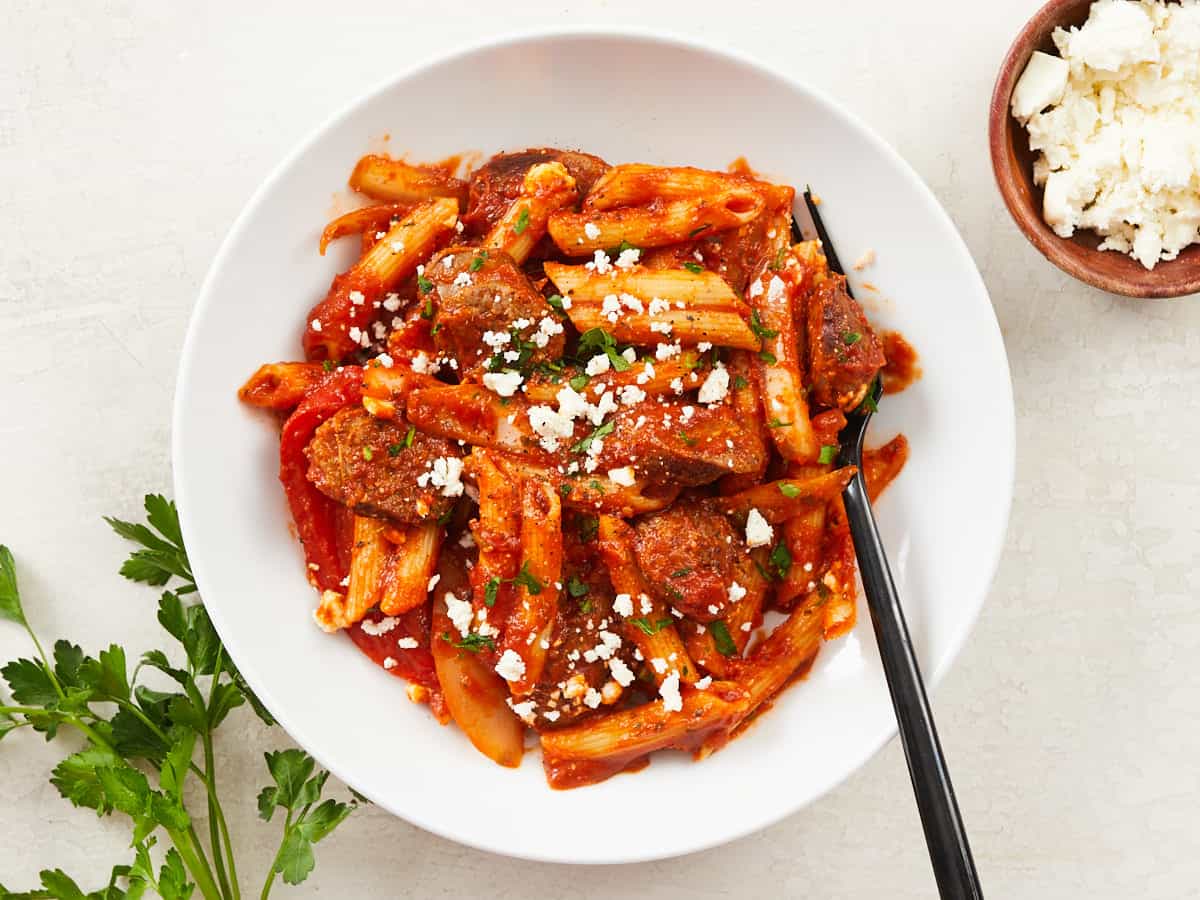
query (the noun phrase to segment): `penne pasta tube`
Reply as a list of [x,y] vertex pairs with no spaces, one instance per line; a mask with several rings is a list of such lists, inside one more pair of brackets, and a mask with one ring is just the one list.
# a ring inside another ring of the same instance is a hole
[[634,766],[651,753],[663,749],[678,749],[702,755],[723,744],[736,724],[744,718],[749,706],[749,697],[740,686],[727,682],[714,682],[705,690],[681,688],[681,709],[668,710],[664,701],[657,701],[630,709],[591,719],[575,726],[544,733],[541,737],[544,770],[551,787],[562,789],[596,783]]
[[514,579],[515,593],[503,640],[501,666],[504,656],[514,652],[524,663],[512,678],[502,670],[515,697],[530,693],[541,677],[553,635],[562,578],[563,545],[561,504],[557,491],[545,483],[526,481],[521,486],[521,520],[520,541],[522,565]]
[[817,461],[820,450],[810,419],[800,359],[794,302],[799,267],[793,264],[778,271],[766,270],[750,284],[747,295],[754,309],[751,323],[763,344],[756,360],[764,407],[770,434],[780,454],[787,460],[800,463]]
[[372,239],[371,246],[375,243],[375,235],[382,232],[386,233],[394,223],[412,211],[413,203],[390,203],[355,209],[332,220],[323,231],[320,239],[319,252],[323,257],[329,244],[338,238],[353,234],[370,235]]
[[635,206],[578,212],[559,210],[550,216],[548,228],[551,237],[561,252],[571,256],[588,256],[626,243],[639,248],[650,248],[671,245],[740,226],[760,216],[765,206],[762,196],[751,188],[739,185],[723,189],[718,193],[686,199],[657,201],[647,206]]
[[609,577],[619,601],[623,594],[628,597],[633,614],[621,617],[623,636],[632,641],[642,654],[657,682],[661,684],[670,674],[677,673],[681,683],[694,683],[700,676],[675,626],[674,619],[665,605],[653,597],[645,578],[635,562],[632,546],[632,529],[626,523],[611,515],[600,515],[598,533],[600,553],[609,569]]
[[618,341],[646,346],[678,342],[689,347],[705,341],[717,346],[757,350],[760,342],[747,323],[751,311],[719,275],[707,271],[630,269],[601,274],[582,266],[570,266],[547,262],[543,268],[563,297],[571,299],[568,316],[580,332],[599,327],[610,331]]
[[756,486],[729,496],[709,499],[709,503],[726,515],[739,516],[748,514],[751,509],[756,509],[769,524],[778,524],[810,511],[814,504],[823,504],[832,499],[837,499],[858,470],[852,465],[825,474],[803,479],[789,478]]
[[556,211],[575,202],[577,195],[574,180],[560,161],[533,165],[525,175],[521,192],[484,238],[481,247],[505,252],[519,264],[523,263],[546,232],[549,218]]
[[628,517],[664,508],[674,501],[679,492],[679,487],[653,484],[646,479],[636,479],[633,485],[619,484],[600,472],[583,476],[566,476],[553,465],[540,465],[525,458],[503,453],[494,453],[493,457],[510,479],[530,479],[549,484],[560,495],[564,506],[594,512],[602,512]]
[[383,575],[379,605],[382,612],[387,615],[398,615],[422,606],[428,599],[430,580],[437,570],[439,553],[444,535],[441,527],[434,521],[410,528],[403,544],[392,549],[386,563]]
[[407,399],[407,419],[416,427],[429,434],[488,448],[528,454],[543,455],[537,445],[537,439],[528,423],[527,404],[522,397],[503,398],[479,384],[465,383],[460,385],[414,390]]
[[743,175],[689,167],[662,167],[645,164],[632,163],[612,166],[597,180],[583,202],[583,210],[608,210],[613,208],[645,205],[658,198],[669,201],[720,195],[729,191],[753,190],[760,193],[775,186],[755,181]]
[[826,570],[818,582],[815,593],[823,601],[822,612],[823,637],[828,641],[851,631],[856,621],[857,591],[855,580],[857,564],[852,538],[841,497],[837,497],[830,502],[827,512],[828,523],[825,540],[825,556]]
[[324,592],[319,606],[313,615],[318,624],[324,631],[333,632],[356,623],[378,602],[384,569],[391,547],[384,534],[386,523],[381,519],[355,515],[353,527],[353,546],[348,584],[345,594],[330,590]]
[[325,298],[314,307],[307,318],[303,342],[308,360],[339,360],[371,344],[370,326],[377,314],[376,304],[401,281],[414,273],[417,266],[431,254],[441,240],[452,231],[457,221],[457,201],[444,198],[419,205],[407,216],[389,229],[387,236],[375,244],[351,269],[335,278]]
[[358,161],[349,179],[350,188],[377,200],[392,202],[418,202],[441,198],[452,198],[457,201],[458,208],[466,208],[468,184],[437,168],[416,166],[382,155],[366,155]]
[[478,551],[477,561],[470,574],[473,602],[477,615],[486,609],[491,611],[490,617],[495,621],[505,621],[512,606],[513,580],[518,571],[520,555],[521,500],[519,494],[521,479],[499,468],[492,452],[476,446],[465,460],[465,471],[474,478],[478,491],[478,516],[471,524],[471,532]]
[[480,752],[503,767],[519,766],[524,750],[524,726],[508,706],[508,686],[478,652],[456,647],[450,638],[457,633],[447,614],[446,594],[451,593],[461,597],[467,584],[462,557],[455,553],[439,567],[440,580],[435,590],[431,621],[431,651],[438,681],[443,691],[450,715]]
[[[569,370],[556,381],[533,379],[524,384],[524,393],[531,403],[553,405],[557,403],[557,396],[565,384],[578,378],[587,379],[577,392],[594,391],[598,385],[616,391],[628,386],[635,386],[648,397],[665,395],[675,393],[673,382],[680,378],[687,387],[699,387],[710,369],[702,355],[689,350],[667,360],[635,362],[622,372],[610,371],[602,375],[589,377],[577,372],[572,378]],[[697,377],[694,381],[691,377],[694,372]]]
[[238,398],[251,406],[285,412],[289,412],[297,406],[306,395],[326,377],[328,371],[319,363],[281,362],[262,365],[245,383],[238,391]]

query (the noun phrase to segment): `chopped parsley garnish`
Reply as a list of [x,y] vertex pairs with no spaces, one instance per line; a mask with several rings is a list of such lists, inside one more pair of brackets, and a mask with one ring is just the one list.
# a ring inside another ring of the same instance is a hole
[[558,294],[554,294],[545,299],[547,304],[560,314],[565,314],[565,310],[562,296]]
[[727,627],[724,622],[718,620],[710,623],[708,628],[713,636],[716,649],[724,656],[729,657],[737,655],[737,647],[729,632]]
[[582,391],[587,385],[590,379],[585,373],[571,378],[568,383],[572,389],[578,392]]
[[695,228],[688,233],[688,238],[692,238],[711,228],[711,223],[706,223]]
[[405,446],[401,443],[393,443],[388,446],[387,450],[389,457],[396,457],[401,453]]
[[593,515],[584,515],[579,517],[579,538],[582,543],[587,543],[595,539],[598,533],[599,521],[598,517]]
[[630,369],[630,363],[620,353],[625,348],[619,347],[615,337],[604,329],[596,327],[588,330],[579,338],[578,353],[581,361],[602,353],[607,356],[613,369],[619,373]]
[[578,601],[579,612],[586,614],[591,612],[593,608],[593,604],[590,598],[585,597]]
[[769,365],[774,365],[777,363],[777,359],[774,354],[766,350],[763,350],[758,353],[760,359]]
[[361,451],[363,459],[370,462],[373,458],[373,451],[371,447],[364,446]]
[[787,482],[779,482],[779,490],[785,497],[792,498],[799,496],[801,492],[799,488],[792,484]]
[[646,617],[638,617],[629,620],[633,625],[646,635],[653,635],[672,624],[671,618],[663,618],[652,622]]
[[782,581],[788,576],[792,565],[793,559],[789,550],[783,542],[774,547],[769,556],[769,562],[778,579]]
[[593,490],[601,494],[606,493],[604,486],[598,479],[592,479],[589,483],[589,487]]
[[431,336],[437,334],[440,330],[443,325],[439,322],[435,322],[431,329]]
[[875,394],[877,389],[880,378],[877,375],[868,390],[863,400],[854,411],[855,413],[862,414],[869,412],[876,412],[878,408],[875,398]]
[[514,234],[519,235],[523,234],[528,227],[530,218],[528,205],[521,208],[512,230]]
[[456,648],[476,653],[485,648],[495,651],[496,647],[493,638],[473,632],[466,633],[461,640],[453,640],[448,632],[443,632],[442,638]]
[[488,257],[488,251],[484,250],[478,253],[472,260],[468,267],[470,272],[477,272],[483,267]]
[[525,561],[517,575],[510,581],[515,585],[525,587],[529,594],[536,596],[542,592],[543,584],[528,570],[528,561]]
[[404,439],[404,446],[407,448],[411,448],[415,437],[415,427],[410,425]]
[[586,596],[589,592],[589,586],[575,575],[572,575],[568,580],[566,586],[568,594],[574,598],[578,598]]
[[685,432],[681,430],[678,433],[678,437],[683,441],[685,445],[691,447],[697,445],[697,440],[691,437]]
[[774,417],[766,424],[770,428],[778,428],[791,426],[794,423],[780,420],[778,417]]
[[825,445],[821,447],[818,458],[818,462],[823,465],[833,463],[836,459],[840,448],[836,445]]
[[432,298],[427,298],[426,302],[420,315],[422,319],[433,320],[435,312]]
[[739,375],[735,377],[733,384],[733,388],[737,390],[745,389],[748,385],[748,380],[743,376]]
[[773,262],[769,268],[773,271],[778,271],[782,268],[783,262],[783,258],[786,253],[788,248],[786,244],[780,247]]
[[328,373],[333,371],[335,367],[335,363],[331,360],[325,359],[322,364],[323,370]]
[[615,259],[623,252],[627,250],[637,250],[640,252],[641,249],[627,240],[623,239],[620,244],[613,248],[606,251],[607,255]]
[[843,343],[847,346],[852,346],[861,340],[862,336],[860,333],[854,332],[848,332],[842,335]]
[[704,271],[704,267],[697,263],[688,261],[684,263],[684,268],[694,274],[698,274]]
[[484,594],[484,598],[485,606],[490,608],[494,606],[498,596],[498,592],[501,584],[501,580],[498,576],[494,576],[485,583]]
[[684,599],[684,595],[678,589],[671,585],[664,585],[664,591],[672,601],[677,602]]
[[596,439],[600,439],[612,433],[615,426],[615,422],[611,420],[595,428],[592,433],[579,441],[571,447],[571,452],[576,453],[586,453]]
[[559,491],[562,497],[569,497],[573,489],[573,485],[564,481],[559,487]]
[[685,577],[693,572],[693,567],[687,566],[689,567],[684,567],[677,570],[670,575],[671,578],[681,578]]
[[752,310],[750,320],[750,327],[753,333],[762,341],[775,337],[779,334],[778,330],[767,328],[761,321],[759,314],[757,310]]
[[417,282],[418,287],[421,293],[427,294],[432,291],[433,287],[434,287],[433,282],[422,275],[418,275]]

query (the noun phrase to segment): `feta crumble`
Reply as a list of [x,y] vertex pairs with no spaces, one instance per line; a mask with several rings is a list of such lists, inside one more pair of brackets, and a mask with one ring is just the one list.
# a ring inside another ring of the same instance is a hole
[[747,517],[745,536],[747,545],[752,548],[768,545],[773,538],[773,528],[756,508],[752,508]]

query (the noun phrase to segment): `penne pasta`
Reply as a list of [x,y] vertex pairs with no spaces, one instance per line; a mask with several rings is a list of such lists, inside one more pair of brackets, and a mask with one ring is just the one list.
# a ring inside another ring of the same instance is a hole
[[354,516],[353,545],[348,584],[345,594],[330,590],[325,591],[314,617],[320,627],[328,632],[345,628],[359,621],[378,601],[386,562],[391,548],[384,534],[386,524],[383,520],[364,516]]
[[765,204],[760,194],[751,188],[738,185],[705,196],[654,203],[650,205],[577,212],[561,210],[549,216],[548,231],[560,251],[569,256],[587,256],[626,244],[639,248],[661,247],[705,236],[746,224],[762,214]]
[[768,269],[752,282],[746,296],[754,308],[752,324],[763,344],[756,361],[769,432],[779,452],[785,459],[795,462],[816,462],[820,451],[811,423],[802,376],[794,303],[797,287],[797,265],[792,265],[775,272]]
[[412,203],[390,203],[355,209],[338,217],[329,223],[323,231],[320,239],[319,252],[323,256],[332,241],[347,235],[358,234],[371,237],[371,247],[378,239],[375,235],[388,232],[396,221],[406,216],[414,208]]
[[577,197],[575,181],[560,161],[533,165],[525,176],[520,195],[516,198],[484,238],[482,245],[486,249],[503,251],[519,264],[523,263],[546,232],[549,218],[557,210],[574,203]]
[[674,624],[674,619],[664,604],[655,599],[634,559],[630,526],[610,515],[601,515],[599,519],[598,536],[601,555],[608,567],[610,579],[617,596],[628,595],[634,615],[622,617],[623,635],[634,643],[642,654],[657,682],[661,683],[674,672],[682,683],[694,683],[700,676]]
[[465,383],[458,385],[416,390],[409,395],[407,403],[407,418],[414,426],[430,434],[475,445],[518,453],[540,454],[533,431],[529,426],[525,402],[517,397],[507,400],[478,384]]
[[772,186],[752,180],[744,175],[687,167],[664,167],[633,163],[612,166],[597,180],[583,202],[583,210],[605,210],[621,207],[646,205],[657,199],[668,200],[692,199],[704,196],[717,196],[729,191],[752,190],[759,193]]
[[328,371],[319,363],[285,362],[264,364],[252,375],[238,391],[239,399],[253,406],[289,413],[326,377]]
[[545,483],[525,481],[521,489],[521,543],[522,565],[515,578],[516,591],[503,642],[504,653],[513,652],[524,662],[523,669],[515,678],[508,678],[510,689],[515,696],[527,695],[540,679],[552,637],[562,577],[563,544],[561,503],[557,492]]
[[532,479],[548,484],[560,495],[564,506],[594,512],[602,512],[628,517],[664,508],[673,502],[678,493],[678,488],[653,484],[648,479],[637,478],[632,485],[620,484],[599,472],[583,477],[566,475],[552,465],[540,465],[526,458],[503,453],[494,453],[494,459],[511,479]]
[[385,615],[399,615],[427,603],[430,581],[437,570],[439,553],[444,535],[441,527],[434,521],[408,529],[404,543],[395,547],[388,556],[383,575],[379,605]]
[[567,311],[573,325],[581,332],[594,328],[608,329],[619,342],[648,345],[680,343],[691,347],[704,341],[718,346],[757,350],[760,342],[747,323],[751,311],[720,276],[706,271],[629,269],[602,274],[584,267],[545,263],[545,271],[561,294],[572,301]]
[[341,359],[373,343],[369,328],[377,315],[377,303],[403,279],[413,274],[418,266],[453,229],[457,221],[457,201],[445,198],[419,205],[407,216],[389,229],[387,236],[375,244],[351,269],[335,278],[325,298],[314,307],[307,318],[303,342],[307,358],[316,361]]
[[491,611],[490,618],[496,621],[505,621],[512,606],[513,578],[517,575],[520,559],[521,500],[519,490],[522,480],[499,468],[492,452],[476,446],[465,461],[465,471],[474,478],[478,491],[478,516],[471,524],[471,532],[479,553],[471,575],[473,603],[477,616],[486,609]]
[[554,381],[533,378],[524,385],[524,393],[531,403],[554,405],[565,383],[574,383],[577,377],[585,380],[578,392],[590,390],[595,394],[596,389],[619,391],[624,387],[635,386],[648,397],[660,396],[677,393],[675,383],[678,379],[687,387],[697,387],[711,369],[702,355],[689,350],[667,360],[635,362],[622,372],[610,370],[604,374],[590,377],[579,373],[565,372]]
[[823,601],[822,611],[823,635],[827,641],[840,636],[853,629],[856,619],[856,560],[853,543],[842,501],[839,495],[830,502],[827,513],[828,521],[825,545],[826,570],[817,585],[816,593]]
[[800,480],[791,478],[759,485],[736,494],[712,499],[708,501],[726,515],[739,516],[748,514],[751,509],[756,509],[769,524],[778,524],[810,511],[814,504],[822,504],[839,496],[856,473],[855,467],[849,466],[834,471]]
[[437,168],[416,166],[382,155],[368,155],[360,158],[349,179],[350,188],[379,201],[414,203],[440,198],[453,198],[460,208],[465,208],[467,197],[467,187],[466,183]]

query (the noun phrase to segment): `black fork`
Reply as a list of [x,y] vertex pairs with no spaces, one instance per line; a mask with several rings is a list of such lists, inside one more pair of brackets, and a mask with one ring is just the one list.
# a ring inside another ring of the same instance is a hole
[[[898,594],[871,507],[862,470],[862,448],[867,427],[883,390],[877,377],[863,403],[847,416],[847,426],[839,433],[839,466],[855,465],[858,471],[842,495],[882,662],[940,896],[946,900],[980,900],[983,896],[967,837]],[[819,239],[831,271],[845,274],[809,190],[805,189],[804,225],[793,219],[792,230],[795,241]]]

